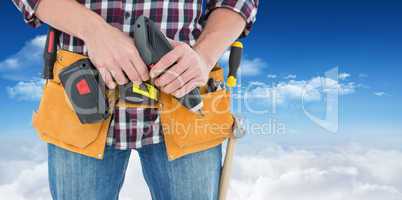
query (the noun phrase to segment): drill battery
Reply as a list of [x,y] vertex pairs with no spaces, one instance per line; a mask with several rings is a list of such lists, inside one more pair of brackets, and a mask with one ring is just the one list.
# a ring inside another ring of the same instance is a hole
[[59,74],[59,77],[67,95],[75,112],[82,124],[96,123],[105,119],[109,116],[109,107],[106,95],[105,85],[97,70],[93,66],[89,59],[82,59],[63,69]]

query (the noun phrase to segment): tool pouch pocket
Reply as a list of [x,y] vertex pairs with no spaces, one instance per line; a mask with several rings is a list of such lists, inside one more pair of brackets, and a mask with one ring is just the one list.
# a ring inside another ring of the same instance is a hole
[[59,72],[68,66],[80,59],[85,57],[70,52],[62,51],[59,53],[58,58],[54,66],[54,79],[48,80],[44,87],[43,94],[38,110],[33,115],[33,125],[37,130],[42,138],[47,141],[63,147],[67,146],[71,148],[85,149],[93,143],[100,137],[102,141],[98,141],[100,144],[106,140],[107,131],[111,118],[109,116],[106,120],[91,124],[82,124],[75,113],[71,104],[58,77]]
[[[177,99],[167,94],[161,93],[161,98],[162,102],[161,109],[161,119],[165,142],[167,148],[169,159],[172,160],[190,153],[198,152],[213,147],[222,143],[225,138],[229,137],[232,133],[233,117],[230,111],[230,94],[224,89],[213,92],[207,93],[205,87],[201,88],[200,89],[203,102],[202,114],[194,113],[185,108]],[[219,67],[215,67],[213,71],[210,72],[210,78],[220,81],[223,81],[223,69]]]

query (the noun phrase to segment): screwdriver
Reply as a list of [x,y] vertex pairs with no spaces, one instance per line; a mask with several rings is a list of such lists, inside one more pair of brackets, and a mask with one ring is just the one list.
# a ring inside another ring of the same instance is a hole
[[[233,136],[229,138],[227,144],[226,149],[226,153],[222,169],[220,181],[220,185],[219,200],[223,200],[226,199],[227,193],[229,186],[230,178],[233,164],[233,160],[237,139],[241,137],[246,132],[242,131],[234,131]],[[229,88],[230,93],[232,94],[232,88],[237,85],[237,72],[239,68],[241,60],[243,49],[243,45],[240,41],[235,41],[231,46],[230,54],[229,59],[229,71],[228,78],[226,83]],[[239,122],[236,120],[235,125]]]
[[230,89],[236,86],[237,84],[237,72],[239,68],[242,56],[243,48],[243,44],[239,41],[235,41],[231,46],[230,54],[229,59],[229,71],[228,78],[226,83],[227,85]]

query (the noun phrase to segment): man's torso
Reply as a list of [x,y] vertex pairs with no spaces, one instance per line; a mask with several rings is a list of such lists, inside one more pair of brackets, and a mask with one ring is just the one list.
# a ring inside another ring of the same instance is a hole
[[[202,28],[201,24],[202,8],[203,0],[136,0],[79,0],[78,2],[100,15],[111,25],[127,33],[133,38],[133,25],[137,17],[143,15],[147,16],[156,23],[167,37],[172,39],[194,44],[197,37],[201,34]],[[83,41],[67,34],[61,34],[61,48],[67,50],[77,53],[81,53],[86,54],[87,52]]]

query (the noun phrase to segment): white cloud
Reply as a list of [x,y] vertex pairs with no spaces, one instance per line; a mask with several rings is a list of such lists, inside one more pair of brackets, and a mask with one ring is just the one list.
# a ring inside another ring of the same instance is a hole
[[383,97],[381,96],[386,96],[389,95],[385,92],[374,92],[373,94],[376,96]]
[[23,76],[32,76],[35,71],[35,76],[41,67],[42,59],[43,48],[46,40],[46,35],[42,35],[38,36],[27,42],[25,44],[18,52],[2,61],[0,61],[0,70],[2,78],[15,80],[24,80],[27,78]]
[[[318,149],[312,150],[283,148],[279,146],[272,145],[259,153],[249,154],[238,154],[234,161],[233,176],[230,187],[228,200],[263,200],[267,199],[278,200],[312,200],[398,200],[402,199],[402,152],[398,150],[386,150],[366,148],[353,146],[341,147],[330,149]],[[2,159],[1,164],[5,166],[18,166],[18,170],[9,170],[7,177],[0,173],[0,195],[2,199],[13,200],[46,200],[50,198],[47,180],[47,166],[45,160],[45,151],[36,151],[30,153],[27,150],[28,154],[36,155],[40,153],[42,155],[40,160],[34,160],[29,156],[24,156],[22,160],[17,157],[10,160],[12,156],[7,160]],[[142,176],[140,164],[138,157],[135,153],[131,158],[127,172],[125,182],[120,196],[122,200],[145,200],[150,199],[149,193]],[[42,144],[43,150],[46,145]]]
[[278,200],[292,200],[296,199],[305,200],[380,200],[384,199],[391,200],[398,200],[402,199],[402,152],[398,151],[386,150],[365,149],[357,150],[350,148],[320,151],[300,150],[285,150],[281,148],[272,148],[265,154],[250,156],[240,156],[235,159],[234,175],[229,194],[229,199],[236,200],[263,200],[267,199]]
[[[253,76],[260,75],[267,66],[267,64],[263,59],[259,58],[247,58],[243,57],[239,71],[239,76]],[[223,65],[228,65],[228,63],[230,55],[230,51],[226,51],[221,57],[219,62]]]
[[292,74],[290,74],[285,77],[283,78],[286,79],[295,79],[296,77],[296,75]]
[[44,45],[46,40],[46,36],[45,35],[41,35],[36,37],[30,41],[25,44],[21,49],[20,51],[13,55],[3,61],[0,62],[0,70],[14,70],[19,68],[23,68],[32,65],[32,62],[37,63],[41,58]]
[[265,82],[259,81],[250,81],[249,84],[251,85],[260,86],[264,86],[267,84]]
[[246,98],[264,98],[271,101],[274,97],[277,103],[284,103],[288,100],[301,100],[302,98],[306,101],[317,101],[321,100],[322,95],[326,93],[331,93],[333,94],[337,92],[341,95],[353,94],[358,86],[353,82],[342,82],[329,78],[318,76],[319,77],[314,77],[308,80],[292,80],[284,81],[271,85],[264,83],[260,82],[256,85],[255,82],[251,82],[244,92]]
[[357,76],[360,78],[367,78],[368,76],[368,75],[364,73],[361,73]]
[[351,76],[350,74],[346,73],[340,73],[338,76],[338,77],[340,80],[344,80]]
[[[35,200],[44,200],[51,199],[50,194],[48,189],[47,176],[47,162],[42,163],[38,164],[28,167],[23,170],[15,177],[14,176],[11,184],[0,185],[0,192],[2,199],[13,200],[26,200],[30,199]],[[10,162],[9,165],[10,167],[16,163]]]
[[273,79],[277,78],[277,75],[273,74],[269,74],[268,73],[267,78]]
[[39,79],[35,80],[27,81],[22,81],[18,82],[15,86],[6,88],[8,94],[10,98],[13,98],[19,100],[24,100],[28,101],[33,100],[39,100],[42,94],[42,90],[44,82],[43,80]]
[[0,159],[0,195],[1,199],[14,200],[46,200],[51,199],[48,190],[47,177],[46,148],[45,144],[29,135],[20,136],[16,135],[4,135],[1,137],[2,143],[0,150],[1,154]]
[[[21,138],[17,136],[14,136],[7,140],[4,136],[2,138],[3,144],[0,148],[0,152],[7,152],[7,155],[3,154],[0,157],[0,199],[15,200],[47,200],[51,199],[48,183],[46,155],[46,144],[40,141],[36,138],[32,139]],[[134,199],[139,200],[147,200],[151,198],[143,177],[139,159],[137,153],[133,152],[126,174],[126,179],[120,195],[120,199],[125,200],[130,200]],[[13,152],[9,150],[13,148]]]
[[262,59],[258,58],[254,58],[252,59],[243,59],[240,67],[239,72],[241,76],[255,76],[260,74],[266,66],[267,65]]

